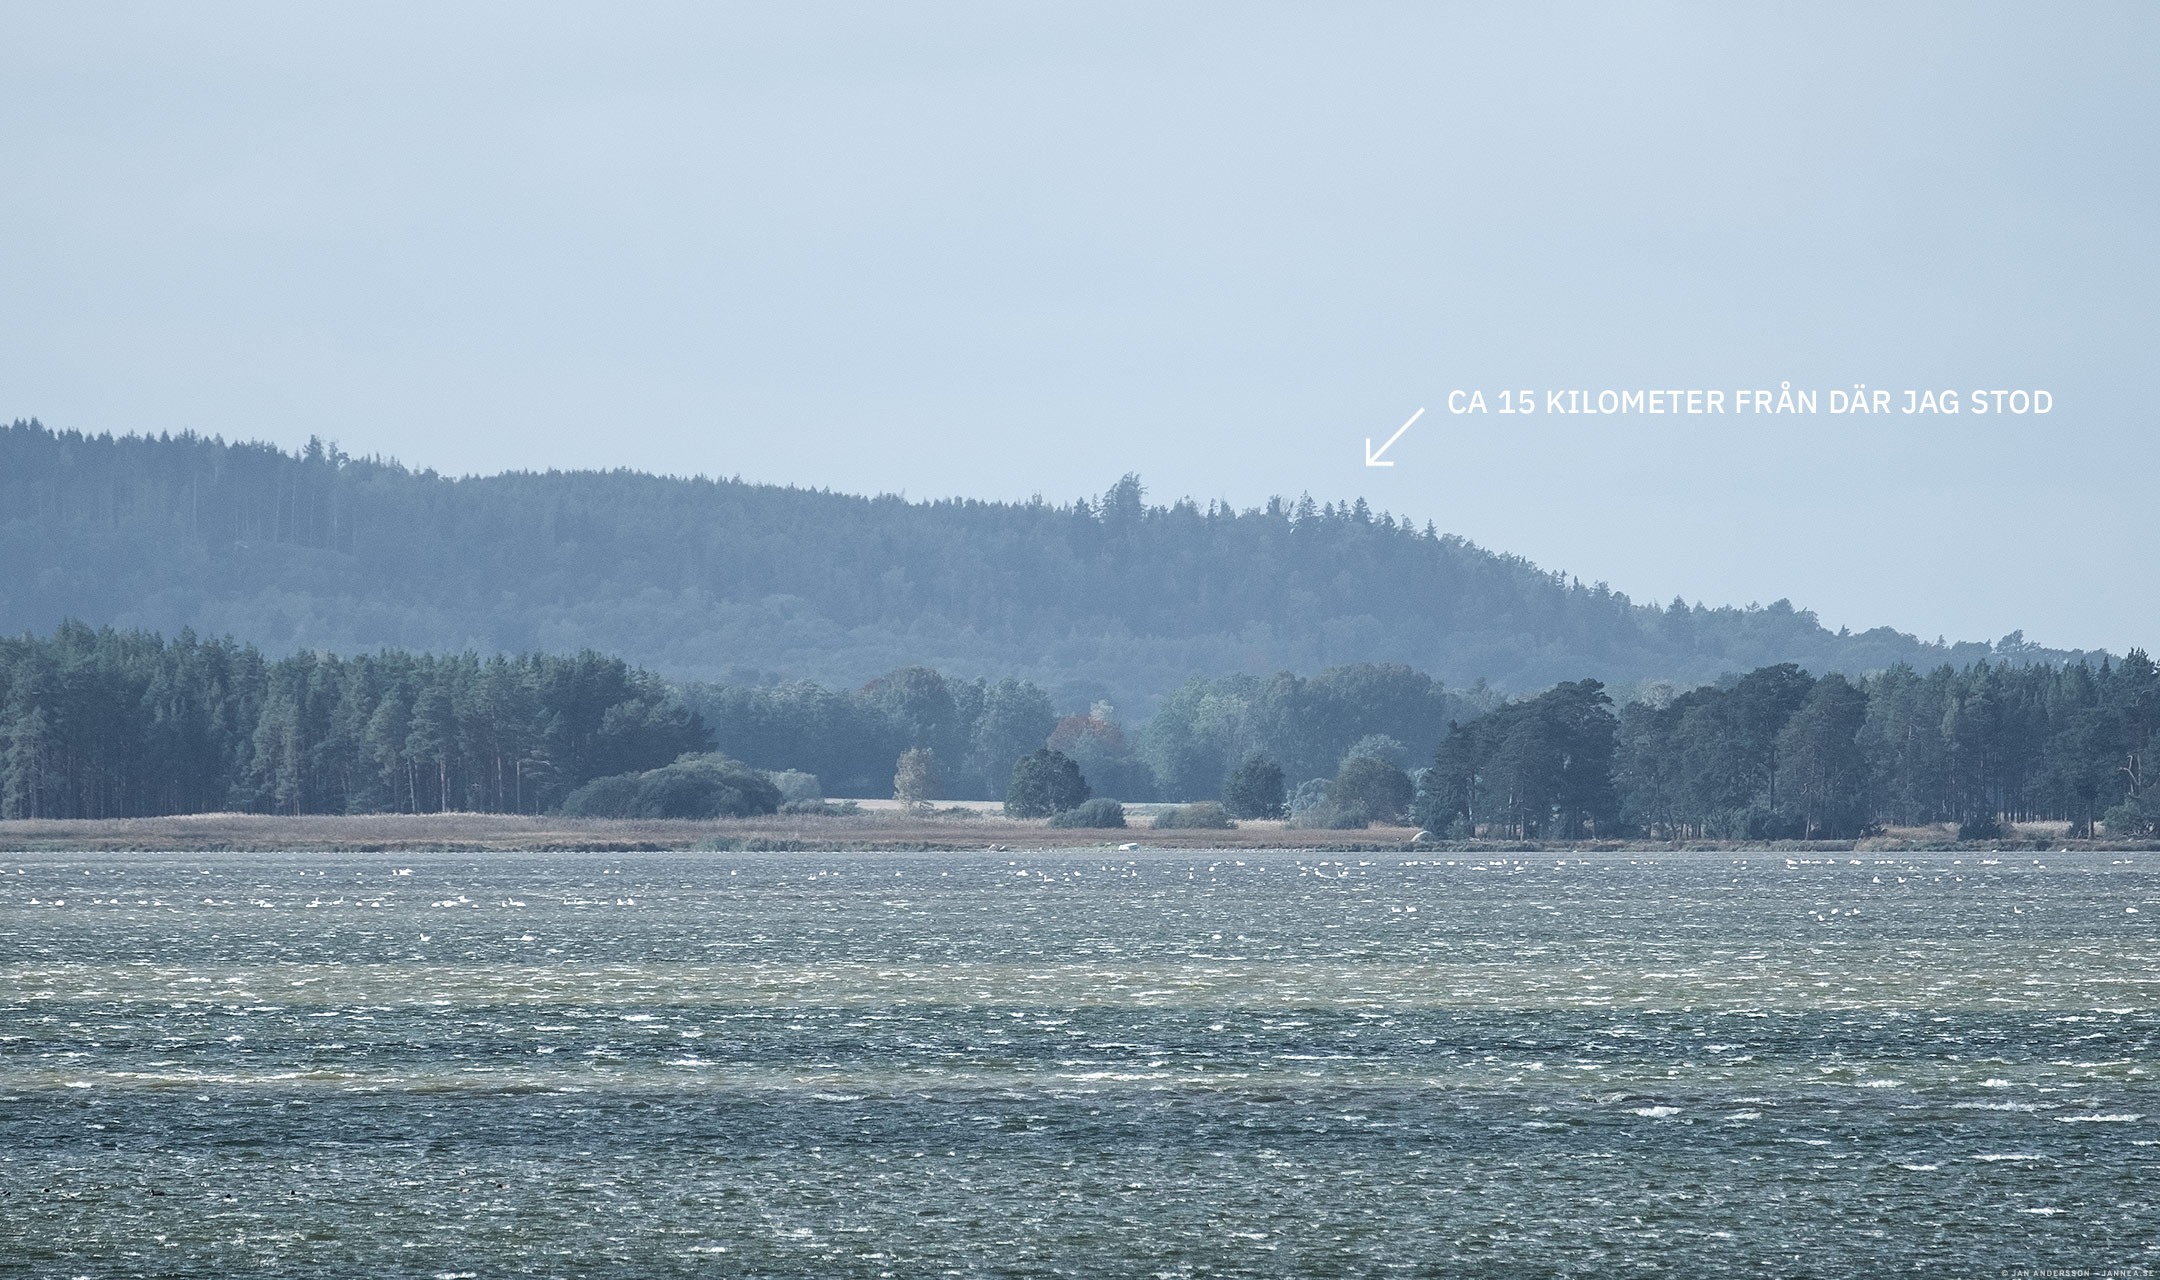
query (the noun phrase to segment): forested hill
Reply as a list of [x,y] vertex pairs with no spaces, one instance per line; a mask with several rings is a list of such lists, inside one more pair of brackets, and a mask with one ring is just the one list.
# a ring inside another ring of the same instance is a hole
[[927,502],[628,472],[517,473],[456,479],[311,444],[300,453],[197,436],[87,437],[20,421],[0,431],[0,631],[48,630],[63,620],[232,635],[270,650],[609,651],[674,677],[754,682],[803,677],[847,685],[906,664],[1037,681],[1067,710],[1104,698],[1139,716],[1192,675],[1318,670],[1347,662],[1403,662],[1451,682],[1525,691],[1590,674],[1623,688],[1646,678],[1692,683],[1781,661],[1857,674],[1893,664],[2074,658],[2016,643],[1933,646],[1887,628],[1835,634],[1784,602],[1751,609],[1645,605],[1347,502],[1279,501],[1248,512],[1184,501],[1148,506],[1137,478],[1077,503]]

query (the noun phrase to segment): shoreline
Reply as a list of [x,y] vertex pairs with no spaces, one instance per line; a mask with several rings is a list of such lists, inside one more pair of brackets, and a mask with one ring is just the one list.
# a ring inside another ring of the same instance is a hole
[[1981,842],[1959,842],[1938,829],[1905,829],[1852,841],[1415,841],[1416,827],[1377,827],[1360,830],[1299,829],[1274,821],[1243,822],[1235,829],[1063,828],[995,815],[873,813],[855,817],[781,816],[709,820],[590,819],[475,813],[286,816],[228,813],[113,819],[21,819],[0,821],[0,854],[108,853],[637,852],[1007,852],[1135,846],[1135,851],[1308,851],[1316,853],[1599,854],[1710,852],[1789,854],[1932,852],[2156,852],[2160,840],[2077,840],[2045,835]]

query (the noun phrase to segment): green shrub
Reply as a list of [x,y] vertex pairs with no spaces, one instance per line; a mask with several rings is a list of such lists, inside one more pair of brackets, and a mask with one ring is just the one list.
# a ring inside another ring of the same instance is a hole
[[731,758],[715,754],[687,754],[667,766],[637,774],[614,775],[592,781],[566,797],[560,811],[571,816],[639,818],[705,819],[775,813],[781,803],[780,791],[764,774],[749,769]]
[[1075,761],[1058,751],[1040,749],[1014,763],[1005,801],[1005,811],[1008,816],[1023,818],[1045,817],[1076,808],[1089,798],[1090,790]]
[[1371,824],[1364,810],[1340,806],[1331,801],[1324,800],[1295,813],[1286,824],[1291,828],[1336,830],[1363,829]]
[[1285,804],[1288,813],[1295,814],[1325,801],[1332,780],[1324,778],[1312,778],[1298,785],[1286,799]]
[[640,774],[624,773],[595,779],[570,792],[560,804],[560,813],[574,817],[622,817],[628,815],[637,795]]
[[2160,830],[2160,790],[2149,785],[2141,795],[2127,797],[2122,803],[2107,809],[2103,818],[2108,834],[2117,838],[2151,835]]
[[1388,761],[1372,756],[1353,756],[1344,760],[1335,779],[1328,788],[1327,803],[1344,812],[1355,812],[1372,821],[1398,822],[1410,808],[1414,798],[1414,786],[1406,773]]
[[1050,827],[1097,829],[1124,828],[1126,824],[1122,803],[1113,799],[1095,798],[1052,815],[1048,823]]
[[1154,818],[1153,825],[1156,829],[1234,829],[1237,825],[1223,805],[1212,802],[1199,802],[1180,806],[1163,811]]
[[821,801],[823,797],[820,779],[814,774],[800,770],[767,771],[765,775],[776,787],[785,803],[812,801]]
[[1275,818],[1282,814],[1285,803],[1285,779],[1280,765],[1269,757],[1255,753],[1244,758],[1225,781],[1222,799],[1224,807],[1231,816],[1242,818]]

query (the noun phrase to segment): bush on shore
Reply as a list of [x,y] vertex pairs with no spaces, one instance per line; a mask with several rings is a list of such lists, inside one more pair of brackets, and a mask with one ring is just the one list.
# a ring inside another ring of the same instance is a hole
[[1106,798],[1095,798],[1052,815],[1047,825],[1057,828],[1109,829],[1127,826],[1122,804],[1117,800]]
[[1089,798],[1090,789],[1076,762],[1063,753],[1045,748],[1023,757],[1014,763],[1005,800],[1007,816],[1021,818],[1045,817],[1076,808]]
[[1154,829],[1202,829],[1221,830],[1234,829],[1237,824],[1223,805],[1213,802],[1200,802],[1178,806],[1161,812],[1153,820]]
[[1294,813],[1286,825],[1293,829],[1343,830],[1364,829],[1372,824],[1363,809],[1343,806],[1331,801],[1324,800]]
[[560,809],[564,815],[578,817],[700,819],[762,815],[778,811],[782,793],[767,776],[723,755],[689,753],[658,769],[597,778],[567,795]]

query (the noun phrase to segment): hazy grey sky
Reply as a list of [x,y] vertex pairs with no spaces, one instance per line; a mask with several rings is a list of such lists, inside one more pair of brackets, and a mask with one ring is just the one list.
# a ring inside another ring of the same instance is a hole
[[[866,491],[1069,499],[1139,470],[1155,497],[1355,496],[1646,599],[1791,600],[1832,624],[2118,648],[2160,643],[2155,361],[2159,7],[2076,6],[812,5],[10,5],[0,11],[0,413],[88,431],[193,430],[296,444],[312,434],[449,472],[616,465]],[[1450,417],[1451,388],[1779,387],[2046,387],[2048,417]],[[1424,406],[1389,470],[1365,468],[1361,448]]]

